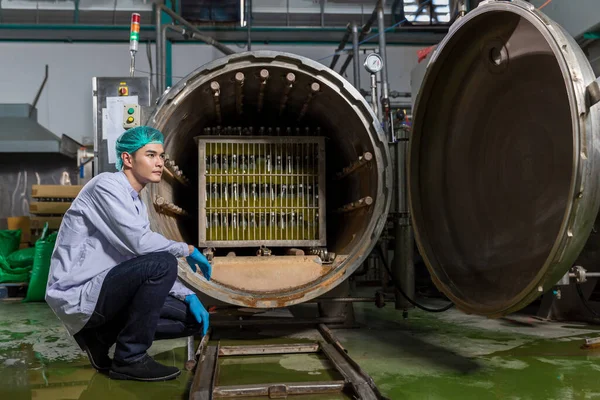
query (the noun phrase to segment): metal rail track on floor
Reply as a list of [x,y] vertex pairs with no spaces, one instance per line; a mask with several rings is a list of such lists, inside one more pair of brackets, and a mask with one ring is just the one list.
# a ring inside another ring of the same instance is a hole
[[[356,399],[373,400],[385,399],[376,387],[372,378],[362,370],[358,364],[350,357],[331,331],[323,324],[317,324],[321,338],[314,343],[263,345],[249,345],[221,346],[219,342],[215,345],[208,345],[212,332],[212,328],[202,339],[195,355],[197,361],[195,374],[190,391],[190,400],[208,400],[222,398],[264,397],[274,399],[281,399],[296,395],[340,393],[342,392]],[[218,386],[219,359],[225,357],[256,355],[295,354],[317,354],[323,354],[344,380],[339,380],[316,382],[270,383],[242,385]],[[193,368],[194,361],[190,361],[186,367]]]

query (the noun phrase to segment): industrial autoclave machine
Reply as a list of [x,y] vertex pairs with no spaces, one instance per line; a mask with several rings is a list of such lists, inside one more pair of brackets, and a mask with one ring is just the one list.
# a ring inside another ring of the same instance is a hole
[[[387,141],[380,122],[360,93],[341,76],[317,62],[296,55],[271,51],[255,51],[226,56],[198,68],[163,94],[155,107],[123,106],[125,125],[140,122],[161,130],[166,135],[167,170],[164,181],[142,192],[149,209],[152,228],[170,238],[197,244],[211,256],[215,266],[211,282],[181,263],[180,278],[198,291],[225,302],[248,307],[283,307],[314,299],[342,283],[361,265],[380,237],[390,206],[394,174]],[[417,244],[436,285],[463,311],[489,316],[501,316],[522,308],[566,276],[586,244],[600,205],[598,85],[584,53],[566,32],[527,2],[485,1],[479,7],[458,19],[432,55],[414,109],[407,176],[411,215]]]

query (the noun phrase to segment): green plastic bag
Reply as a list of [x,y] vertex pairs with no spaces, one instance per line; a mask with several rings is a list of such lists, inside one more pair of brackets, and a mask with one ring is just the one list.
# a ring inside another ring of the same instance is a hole
[[42,236],[35,244],[35,252],[32,271],[27,294],[24,302],[44,301],[51,259],[55,244],[57,235],[57,232],[52,233],[46,239],[45,235],[48,229],[44,229]]
[[8,257],[12,253],[19,249],[19,246],[21,238],[21,230],[20,229],[16,230],[0,230],[0,255],[4,257]]
[[0,283],[14,283],[29,282],[29,273],[32,267],[26,268],[12,269],[5,258],[0,255]]
[[20,268],[31,267],[33,263],[35,252],[35,247],[30,247],[32,248],[27,248],[16,251],[10,254],[7,258],[8,264],[13,268]]

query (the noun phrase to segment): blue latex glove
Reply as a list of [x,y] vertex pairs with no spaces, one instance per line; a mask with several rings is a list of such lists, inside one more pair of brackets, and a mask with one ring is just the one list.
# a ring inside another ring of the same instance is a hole
[[209,314],[195,294],[185,296],[185,303],[188,304],[191,313],[192,313],[199,324],[202,324],[203,334],[205,336],[209,327]]
[[192,270],[196,273],[196,265],[199,265],[202,272],[204,276],[207,280],[210,280],[212,271],[212,267],[207,259],[198,249],[194,247],[194,250],[186,259]]

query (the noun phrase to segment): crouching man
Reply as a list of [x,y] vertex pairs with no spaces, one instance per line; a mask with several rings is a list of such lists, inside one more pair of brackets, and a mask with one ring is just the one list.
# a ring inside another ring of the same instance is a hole
[[[117,172],[100,174],[87,183],[64,216],[52,256],[46,298],[47,302],[88,356],[93,367],[100,371],[108,371],[111,379],[127,379],[145,381],[162,381],[176,378],[180,373],[179,368],[162,365],[154,360],[146,353],[153,340],[189,336],[202,330],[205,335],[209,325],[209,315],[194,293],[177,280],[177,258],[186,257],[191,268],[195,271],[198,264],[206,279],[210,279],[211,265],[203,255],[192,245],[167,239],[163,236],[150,230],[146,206],[139,197],[146,184],[160,182],[164,165],[163,135],[158,130],[147,127],[136,127],[125,132],[116,140]],[[116,343],[114,359],[109,358],[108,349]]]

